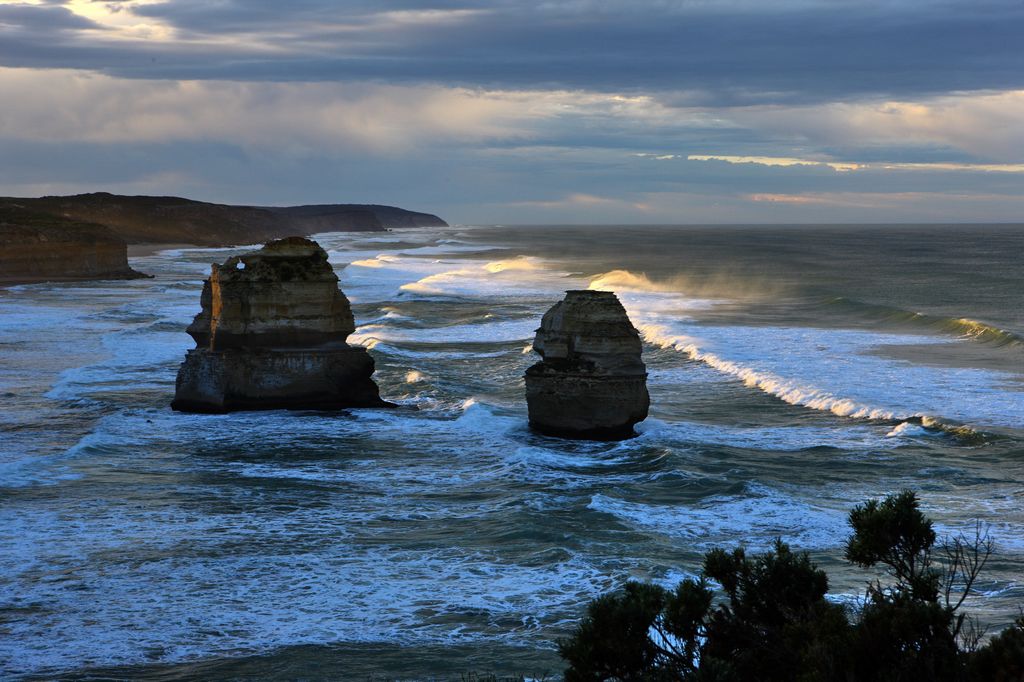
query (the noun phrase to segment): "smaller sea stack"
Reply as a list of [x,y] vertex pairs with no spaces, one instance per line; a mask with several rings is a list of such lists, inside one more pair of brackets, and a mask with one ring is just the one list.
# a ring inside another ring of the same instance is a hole
[[380,399],[378,387],[372,379],[374,361],[364,348],[345,343],[355,326],[349,302],[338,287],[338,279],[327,259],[327,253],[315,242],[299,236],[269,242],[261,250],[230,258],[221,265],[213,264],[210,278],[203,284],[201,310],[187,330],[198,346],[189,352],[178,373],[172,409],[193,412],[218,412],[267,409],[328,409],[391,406]]
[[526,371],[525,380],[530,426],[541,433],[568,438],[606,440],[624,439],[635,435],[633,426],[647,418],[650,400],[646,385],[647,372],[641,357],[642,347],[640,337],[614,293],[588,290],[572,290],[544,315],[532,346],[543,358]]

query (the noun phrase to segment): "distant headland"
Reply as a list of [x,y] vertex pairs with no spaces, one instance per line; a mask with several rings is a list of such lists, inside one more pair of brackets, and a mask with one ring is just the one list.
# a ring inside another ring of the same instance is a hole
[[102,192],[77,195],[30,198],[0,197],[0,283],[27,282],[66,279],[125,279],[145,276],[127,266],[127,244],[190,244],[202,246],[222,246],[258,243],[287,236],[300,236],[329,231],[382,231],[397,227],[447,226],[445,221],[434,215],[390,206],[366,204],[334,204],[269,207],[216,204],[169,196],[127,196]]

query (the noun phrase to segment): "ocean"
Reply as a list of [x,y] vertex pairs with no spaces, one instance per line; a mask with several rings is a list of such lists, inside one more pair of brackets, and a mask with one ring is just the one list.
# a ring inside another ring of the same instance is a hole
[[[830,575],[830,598],[854,604],[874,576],[842,560],[848,510],[861,501],[907,488],[917,490],[940,535],[972,532],[978,519],[988,528],[997,548],[967,608],[995,631],[1016,618],[1024,589],[1024,225],[893,226],[606,226],[455,227],[316,235],[336,268],[359,325],[350,341],[371,349],[382,394],[400,409],[188,415],[169,410],[177,368],[192,341],[183,331],[198,310],[202,278],[236,249],[174,248],[131,260],[153,280],[23,285],[0,290],[0,674],[4,678],[258,679],[463,679],[472,672],[556,678],[562,667],[553,643],[569,632],[589,600],[633,577],[670,585],[698,571],[703,553],[716,546],[766,550],[777,536],[806,552]],[[615,290],[643,337],[652,407],[636,438],[619,442],[564,441],[528,430],[522,374],[537,358],[529,346],[541,315],[569,289]]]

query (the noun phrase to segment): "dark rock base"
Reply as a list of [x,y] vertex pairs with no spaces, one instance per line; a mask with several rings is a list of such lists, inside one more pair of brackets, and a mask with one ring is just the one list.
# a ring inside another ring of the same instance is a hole
[[185,412],[220,413],[235,411],[281,409],[306,409],[333,410],[352,407],[391,407],[395,406],[381,399],[377,385],[371,379],[374,369],[374,361],[364,348],[348,346],[334,349],[298,349],[276,350],[232,349],[220,351],[197,349],[189,351],[177,377],[175,398],[171,405],[172,409]]
[[620,440],[636,436],[634,426],[648,416],[649,397],[646,385],[646,375],[617,377],[613,376],[598,376],[583,374],[547,373],[535,367],[528,370],[525,378],[530,427],[546,435],[578,439],[601,440]]

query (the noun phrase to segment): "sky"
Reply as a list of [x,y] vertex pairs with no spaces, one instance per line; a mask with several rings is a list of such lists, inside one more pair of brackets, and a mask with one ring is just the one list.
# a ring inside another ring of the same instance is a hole
[[436,213],[452,223],[709,223],[1024,222],[1024,0],[397,0],[0,0],[0,194],[19,197],[94,191],[171,195],[238,204],[383,203]]

